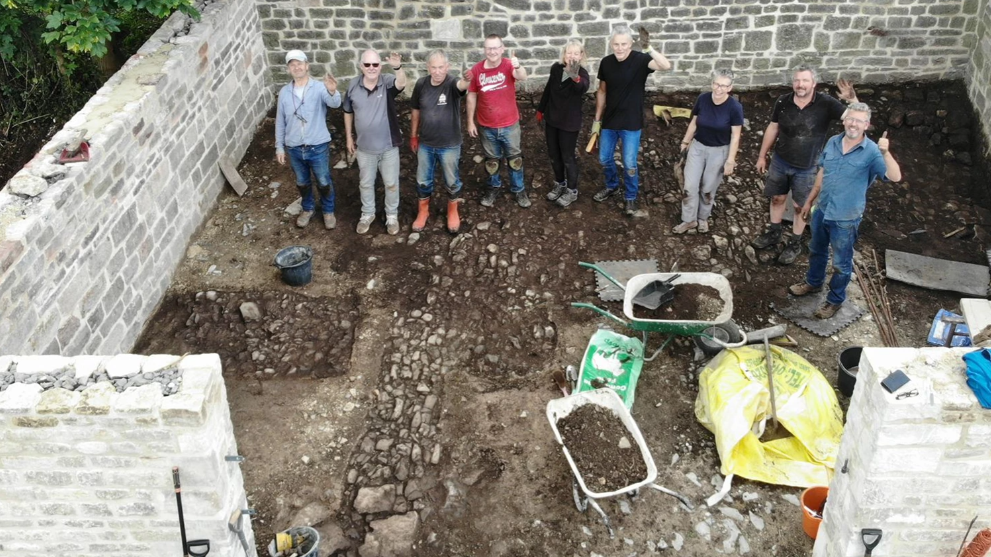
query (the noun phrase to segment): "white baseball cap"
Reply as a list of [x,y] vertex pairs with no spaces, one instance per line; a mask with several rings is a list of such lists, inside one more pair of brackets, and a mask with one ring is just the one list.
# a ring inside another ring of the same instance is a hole
[[290,50],[286,55],[286,62],[287,64],[293,60],[295,60],[306,63],[308,61],[305,53],[300,50]]

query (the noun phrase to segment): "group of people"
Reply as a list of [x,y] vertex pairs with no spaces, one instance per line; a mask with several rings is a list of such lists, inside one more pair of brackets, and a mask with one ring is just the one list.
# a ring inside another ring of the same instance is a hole
[[[770,225],[750,243],[759,250],[785,243],[776,261],[790,265],[801,253],[801,238],[807,224],[811,225],[810,266],[804,282],[789,287],[789,293],[800,297],[823,289],[830,247],[833,252],[833,273],[825,303],[814,314],[821,319],[831,318],[843,302],[852,271],[853,248],[866,202],[866,190],[878,177],[899,182],[902,176],[884,135],[876,143],[864,134],[870,125],[870,108],[858,100],[851,84],[839,79],[840,100],[816,91],[817,75],[813,67],[802,65],[794,69],[792,91],[776,100],[755,167],[766,178],[764,193],[770,200]],[[325,228],[335,228],[334,189],[330,174],[326,108],[343,107],[347,150],[358,161],[361,215],[355,231],[365,235],[376,218],[375,181],[381,174],[385,191],[385,223],[388,234],[399,233],[399,149],[403,142],[394,99],[408,85],[400,54],[392,52],[386,60],[395,74],[382,73],[382,58],[372,49],[361,53],[358,76],[351,80],[342,96],[330,72],[320,83],[310,77],[306,54],[295,49],[285,56],[291,80],[279,93],[276,123],[276,157],[284,165],[287,153],[303,201],[296,225],[305,228],[316,210],[311,177],[315,178]],[[527,79],[527,71],[496,34],[484,40],[484,59],[458,76],[451,75],[448,54],[438,49],[427,57],[428,74],[414,83],[409,148],[417,154],[417,215],[410,228],[422,231],[428,222],[437,166],[441,169],[447,194],[447,229],[455,234],[459,229],[462,182],[459,173],[462,138],[461,100],[465,96],[467,133],[481,142],[488,181],[480,204],[490,208],[500,199],[502,160],[508,167],[510,191],[520,208],[532,206],[524,182],[520,121],[515,82]],[[644,120],[645,83],[652,72],[671,69],[671,61],[651,46],[649,35],[642,27],[636,38],[641,50],[634,50],[635,35],[627,25],[616,26],[608,42],[613,53],[600,60],[590,145],[597,141],[605,184],[592,198],[602,203],[620,192],[620,175],[614,152],[621,148],[623,212],[636,214],[640,178],[637,161]],[[712,71],[711,90],[698,96],[679,150],[685,158],[681,222],[672,228],[675,234],[706,233],[720,183],[735,170],[744,118],[741,102],[731,95],[734,73],[727,68]],[[582,121],[582,101],[590,86],[585,49],[579,40],[570,40],[551,69],[535,117],[543,126],[555,181],[546,200],[568,208],[579,196],[578,138]],[[796,211],[789,234],[781,231],[789,193]],[[828,127],[833,120],[842,120],[844,132],[827,140]]]

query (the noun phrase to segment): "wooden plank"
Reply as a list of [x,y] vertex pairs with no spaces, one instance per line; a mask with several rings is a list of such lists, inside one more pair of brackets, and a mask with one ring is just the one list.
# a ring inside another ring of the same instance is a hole
[[886,250],[885,255],[886,278],[930,289],[950,291],[977,296],[987,296],[991,279],[988,267],[984,266],[939,259],[892,250]]
[[237,171],[232,161],[227,157],[221,157],[219,164],[222,172],[230,185],[239,196],[243,196],[248,187]]

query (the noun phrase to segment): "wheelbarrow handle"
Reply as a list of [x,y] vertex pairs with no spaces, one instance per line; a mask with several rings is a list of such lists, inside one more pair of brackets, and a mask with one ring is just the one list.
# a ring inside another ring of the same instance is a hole
[[573,302],[570,306],[578,308],[590,309],[627,327],[630,327],[630,323],[626,320],[622,319],[607,311],[592,304],[577,302]]
[[621,289],[625,291],[625,285],[619,282],[608,274],[603,270],[595,264],[584,262],[579,262],[578,265],[584,268],[590,269],[600,274],[609,281]]

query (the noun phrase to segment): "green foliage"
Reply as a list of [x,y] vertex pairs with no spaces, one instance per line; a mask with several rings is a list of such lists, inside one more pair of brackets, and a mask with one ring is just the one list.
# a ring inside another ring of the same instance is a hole
[[133,12],[142,12],[158,18],[164,18],[177,10],[195,16],[199,15],[189,0],[0,0],[0,26],[0,52],[9,58],[17,48],[17,33],[29,19],[41,19],[44,23],[44,29],[40,34],[41,41],[48,46],[70,53],[89,54],[96,57],[107,55],[109,42],[114,34],[120,31],[121,18]]

